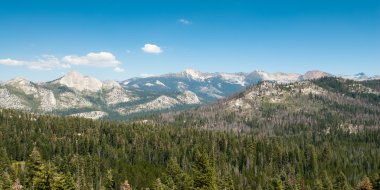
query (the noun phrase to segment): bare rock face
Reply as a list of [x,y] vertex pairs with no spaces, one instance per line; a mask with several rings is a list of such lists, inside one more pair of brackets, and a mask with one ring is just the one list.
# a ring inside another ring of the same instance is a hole
[[20,77],[10,80],[5,83],[6,85],[19,90],[26,94],[26,95],[30,95],[34,97],[40,104],[38,109],[46,112],[49,112],[55,109],[56,104],[56,100],[54,95],[52,91],[44,88],[43,86],[36,84],[35,84],[28,80],[24,78]]
[[262,81],[275,81],[279,83],[289,83],[298,81],[301,75],[296,73],[284,73],[280,72],[274,73],[268,73],[263,71],[257,70],[247,75],[247,81],[250,83],[256,83]]
[[45,89],[39,89],[38,94],[41,103],[40,104],[40,109],[43,111],[49,112],[54,110],[55,108],[56,110],[57,102],[57,101],[52,91]]
[[333,76],[331,74],[324,72],[316,70],[312,71],[309,71],[305,73],[302,77],[302,80],[312,80],[321,78],[326,77],[328,77]]
[[111,105],[112,106],[120,103],[124,103],[137,99],[134,97],[121,86],[118,82],[114,81],[105,81],[103,84],[103,89],[105,93],[105,97],[104,98],[107,105]]
[[81,117],[91,119],[99,119],[104,117],[108,115],[106,112],[100,111],[92,111],[90,112],[84,112],[75,114],[71,114],[70,116],[75,117]]
[[59,110],[60,109],[67,109],[78,108],[82,108],[91,107],[92,106],[91,102],[88,101],[82,97],[70,92],[66,92],[59,95],[57,105]]
[[145,111],[152,111],[166,109],[173,107],[176,105],[180,104],[180,102],[173,98],[163,95],[149,102],[142,104],[141,104],[130,109],[127,109],[123,108],[116,110],[121,114],[126,115],[140,112]]
[[122,87],[117,81],[111,80],[107,80],[109,81],[104,81],[103,84],[103,89],[108,90],[110,90],[114,88],[122,88]]
[[27,110],[31,108],[29,108],[23,104],[22,103],[20,99],[16,96],[12,94],[11,95],[7,89],[0,89],[0,107],[3,108],[18,109],[23,110]]
[[201,86],[199,91],[206,94],[211,97],[217,98],[218,99],[223,98],[223,96],[219,94],[222,94],[222,92],[213,86],[211,85],[207,85],[209,86]]
[[85,91],[96,92],[102,89],[103,83],[97,79],[92,77],[87,76],[83,76],[81,73],[74,71],[73,71],[62,77],[58,82],[59,84],[64,85],[70,88],[72,88],[79,91]]
[[197,80],[202,81],[208,78],[212,77],[212,75],[205,73],[200,72],[189,68],[187,69],[181,73],[183,75],[194,80]]
[[234,84],[238,84],[242,86],[245,86],[247,82],[245,81],[246,79],[244,74],[242,73],[219,73],[219,76],[224,80],[229,82],[230,83]]
[[199,104],[200,102],[199,98],[198,97],[194,92],[190,91],[184,91],[183,94],[178,95],[177,98],[180,101],[185,104]]
[[17,78],[10,80],[5,83],[6,85],[11,86],[24,92],[25,94],[30,95],[34,95],[38,93],[38,91],[36,87],[32,83],[32,82],[22,77],[17,77]]

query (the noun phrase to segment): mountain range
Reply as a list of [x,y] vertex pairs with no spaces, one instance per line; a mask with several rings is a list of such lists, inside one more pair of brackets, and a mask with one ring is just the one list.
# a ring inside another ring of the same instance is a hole
[[[51,81],[36,83],[21,77],[0,83],[0,107],[23,110],[41,113],[49,113],[61,115],[71,115],[97,119],[104,117],[124,118],[130,116],[159,111],[172,110],[177,110],[194,107],[205,104],[211,103],[239,92],[243,91],[249,87],[262,81],[268,81],[280,84],[287,84],[302,81],[334,76],[335,75],[320,71],[309,71],[302,75],[295,73],[269,73],[262,71],[256,71],[249,73],[207,73],[196,71],[191,69],[180,72],[142,78],[133,78],[122,81],[101,81],[93,77],[84,75],[73,70],[60,78]],[[380,78],[379,76],[370,77],[362,73],[352,76],[336,76],[359,81],[371,80]]]

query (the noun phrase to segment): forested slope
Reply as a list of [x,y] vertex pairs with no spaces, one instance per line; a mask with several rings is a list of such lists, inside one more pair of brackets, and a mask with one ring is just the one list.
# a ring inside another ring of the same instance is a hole
[[293,135],[302,132],[313,132],[326,134],[333,130],[345,130],[351,133],[355,133],[365,128],[374,129],[378,129],[380,125],[380,91],[379,89],[380,81],[355,81],[331,77],[327,77],[316,80],[296,82],[287,84],[282,84],[266,81],[250,87],[245,91],[211,105],[204,106],[184,112],[173,112],[160,115],[155,121],[158,122],[166,122],[174,125],[223,130],[247,131],[254,132],[258,135],[271,136]]
[[341,129],[332,130],[328,133],[321,133],[314,131],[298,132],[293,135],[262,136],[258,137],[256,133],[213,130],[144,124],[140,122],[130,123],[99,121],[68,117],[39,116],[10,110],[2,110],[0,114],[0,166],[1,172],[0,189],[8,189],[22,186],[26,189],[117,189],[124,183],[123,189],[143,189],[147,188],[154,189],[345,189],[372,184],[375,189],[379,189],[380,157],[380,134],[378,129],[364,128],[354,133]]

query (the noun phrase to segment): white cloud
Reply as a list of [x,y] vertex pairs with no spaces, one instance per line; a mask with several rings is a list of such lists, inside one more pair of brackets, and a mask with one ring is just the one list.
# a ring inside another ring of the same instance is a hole
[[44,55],[41,57],[34,61],[28,61],[16,60],[8,58],[6,59],[0,59],[0,64],[11,66],[25,66],[33,70],[51,70],[55,68],[67,68],[71,65],[61,64],[59,60],[59,59],[54,56],[50,55]]
[[117,60],[115,56],[112,53],[108,52],[91,52],[84,56],[69,55],[62,58],[62,60],[66,63],[74,65],[84,65],[98,67],[115,67],[121,63],[121,62]]
[[158,46],[154,44],[145,44],[143,48],[141,48],[144,52],[149,53],[158,54],[163,52],[161,48]]
[[182,18],[183,19],[179,19],[178,22],[182,23],[180,24],[188,25],[192,24],[191,21],[187,20]]
[[115,67],[114,70],[115,72],[120,73],[124,72],[124,69],[119,67]]
[[15,66],[24,65],[25,63],[24,61],[16,60],[8,58],[6,59],[0,59],[0,64],[2,65]]
[[51,70],[57,68],[65,68],[65,66],[60,63],[59,59],[54,56],[50,55],[43,55],[42,58],[38,58],[37,61],[33,61],[29,62],[26,64],[28,68],[35,70]]
[[61,58],[56,57],[52,55],[44,55],[39,57],[35,60],[19,60],[8,58],[4,59],[0,59],[0,65],[13,66],[23,66],[28,68],[32,70],[42,70],[65,69],[70,68],[74,65],[82,65],[96,67],[111,67],[116,72],[122,72],[125,70],[117,66],[122,63],[117,60],[115,56],[111,53],[107,52],[101,52],[95,53],[91,52],[84,56],[68,55]]

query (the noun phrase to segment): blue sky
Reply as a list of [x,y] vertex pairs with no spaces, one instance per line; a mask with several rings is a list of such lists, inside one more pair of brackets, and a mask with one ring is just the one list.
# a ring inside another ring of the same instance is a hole
[[180,71],[189,68],[209,72],[249,72],[257,69],[272,72],[293,72],[304,73],[305,71],[317,69],[337,74],[354,74],[362,71],[370,75],[380,74],[380,0],[220,0],[138,0],[134,1],[66,0],[28,0],[24,1],[14,0],[0,0],[0,80],[7,80],[21,75],[35,81],[42,81],[54,79],[71,70],[76,70],[103,80],[108,79],[122,80],[132,77]]

